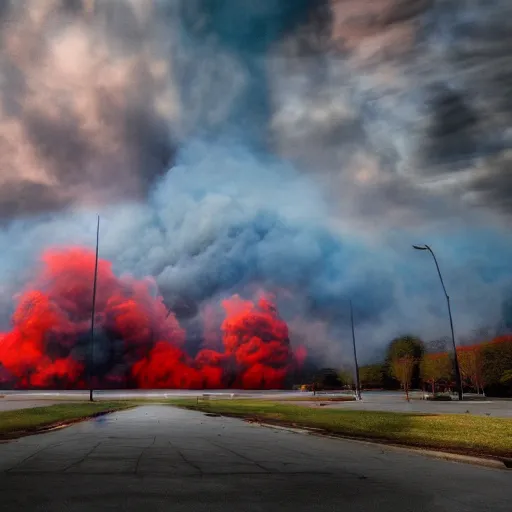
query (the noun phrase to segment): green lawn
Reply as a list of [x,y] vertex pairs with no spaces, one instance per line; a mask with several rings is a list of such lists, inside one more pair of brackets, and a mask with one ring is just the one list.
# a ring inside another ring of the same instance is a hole
[[290,425],[313,427],[337,434],[354,437],[385,441],[400,444],[476,455],[512,457],[512,420],[463,414],[455,415],[429,415],[402,413],[310,408],[296,405],[256,400],[214,400],[201,402],[197,405],[196,400],[177,400],[168,403],[192,409]]
[[132,404],[125,402],[86,402],[84,403],[73,403],[53,405],[50,406],[0,412],[0,438],[5,438],[20,434],[33,432],[46,427],[50,427],[64,422],[75,421],[92,417],[100,413],[111,412],[132,407]]

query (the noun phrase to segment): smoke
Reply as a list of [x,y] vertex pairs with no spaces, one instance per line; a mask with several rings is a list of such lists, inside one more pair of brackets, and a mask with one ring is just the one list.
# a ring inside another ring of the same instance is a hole
[[[172,162],[175,151],[174,125],[178,115],[169,62],[157,34],[152,34],[150,21],[130,2],[74,2],[51,0],[38,1],[23,0],[5,5],[0,16],[1,30],[0,34],[2,90],[0,101],[0,157],[1,177],[0,216],[7,217],[50,211],[72,204],[106,202],[121,197],[142,197],[152,179],[166,170]],[[92,10],[97,4],[98,12]]]
[[[3,218],[0,304],[6,323],[14,310],[12,297],[32,279],[35,262],[49,245],[93,245],[96,213],[102,214],[101,255],[112,262],[116,274],[131,273],[137,280],[152,275],[166,308],[173,311],[185,332],[183,349],[193,358],[205,339],[209,350],[219,350],[222,299],[238,293],[253,300],[261,288],[274,294],[294,348],[302,344],[321,365],[343,360],[349,332],[348,299],[354,302],[357,335],[363,357],[370,361],[392,336],[411,330],[428,339],[445,335],[449,327],[433,262],[410,248],[412,243],[430,243],[438,256],[452,301],[457,336],[501,321],[501,304],[510,292],[512,243],[507,227],[510,212],[508,167],[510,163],[510,43],[505,23],[511,10],[506,1],[471,2],[378,0],[265,1],[91,1],[25,0],[8,4],[0,12],[0,181],[0,214]],[[148,361],[137,366],[141,382],[153,382],[163,372]],[[169,343],[152,347],[149,353],[176,360]],[[216,334],[205,335],[205,324],[217,326]]]
[[261,296],[257,303],[242,300],[238,295],[223,301],[225,316],[221,327],[223,338],[219,352],[206,347],[192,357],[184,351],[185,334],[173,313],[168,311],[152,280],[136,280],[127,276],[119,278],[112,272],[111,263],[99,259],[95,316],[97,341],[90,342],[90,275],[94,272],[95,256],[93,252],[79,248],[47,251],[43,256],[43,265],[37,278],[18,300],[11,331],[0,336],[1,383],[21,387],[85,387],[91,377],[93,386],[132,386],[142,388],[217,388],[232,387],[248,389],[259,388],[280,388],[302,359],[294,357],[290,344],[287,325],[278,315],[276,307],[269,297]]
[[283,54],[271,60],[274,102],[273,125],[281,151],[321,176],[338,198],[348,186],[352,192],[340,208],[343,217],[356,217],[357,221],[382,213],[393,224],[416,225],[442,217],[465,218],[473,206],[507,210],[506,166],[509,159],[511,105],[507,101],[510,78],[506,71],[510,65],[510,43],[503,20],[510,12],[510,6],[504,1],[486,2],[412,1],[382,0],[375,2],[332,1],[331,19],[327,27],[329,37],[307,51],[292,38],[281,42]]

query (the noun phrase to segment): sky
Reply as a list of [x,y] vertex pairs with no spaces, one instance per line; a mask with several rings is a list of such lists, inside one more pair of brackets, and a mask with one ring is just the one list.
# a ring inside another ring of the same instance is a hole
[[477,329],[497,330],[508,320],[502,304],[512,295],[512,236],[510,228],[512,180],[512,37],[507,29],[512,7],[507,0],[264,0],[16,0],[0,4],[0,305],[0,328],[7,327],[17,296],[35,271],[42,249],[67,244],[95,245],[96,214],[101,214],[101,256],[112,261],[117,272],[154,277],[166,303],[192,331],[207,306],[232,293],[250,296],[261,288],[275,293],[295,344],[304,343],[320,363],[348,357],[348,300],[354,303],[358,341],[364,361],[377,359],[391,337],[411,332],[428,340],[450,335],[446,307],[433,262],[426,253],[414,251],[410,245],[428,243],[436,252],[452,302],[457,338],[471,337]]

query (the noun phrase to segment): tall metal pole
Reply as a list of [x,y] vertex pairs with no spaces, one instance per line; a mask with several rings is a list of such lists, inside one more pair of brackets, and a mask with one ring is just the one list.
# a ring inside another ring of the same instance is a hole
[[447,303],[448,312],[449,316],[451,332],[452,343],[454,355],[454,360],[456,379],[458,390],[458,396],[460,401],[464,400],[463,399],[463,391],[462,382],[459,363],[455,340],[453,322],[450,302],[450,298],[447,292],[437,259],[431,247],[425,244],[424,246],[419,246],[413,245],[413,248],[420,250],[428,250],[432,256],[435,263],[436,267]]
[[98,214],[97,222],[96,245],[95,268],[94,273],[93,288],[92,305],[91,322],[90,345],[89,377],[89,399],[92,403],[93,399],[93,389],[94,367],[94,336],[95,316],[96,300],[97,278],[98,264],[99,244],[100,218]]
[[356,384],[356,396],[357,400],[361,400],[361,391],[359,373],[359,368],[358,364],[356,347],[355,336],[354,320],[353,311],[352,301],[349,299],[351,321],[352,337],[354,357],[355,366]]

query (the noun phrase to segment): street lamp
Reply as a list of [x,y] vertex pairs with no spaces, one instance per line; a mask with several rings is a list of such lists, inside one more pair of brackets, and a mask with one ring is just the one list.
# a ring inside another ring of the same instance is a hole
[[98,266],[99,244],[100,218],[98,214],[97,220],[96,243],[95,265],[93,282],[92,305],[91,320],[90,343],[89,377],[89,401],[93,403],[94,365],[94,336],[95,318],[96,300],[97,280]]
[[356,382],[356,399],[361,401],[361,390],[359,372],[359,368],[358,364],[355,337],[354,321],[352,301],[349,301],[350,307],[351,324],[352,332],[352,337],[354,357],[355,366]]
[[414,249],[422,251],[429,251],[432,256],[434,260],[444,293],[446,298],[448,309],[451,331],[452,342],[454,354],[455,367],[456,379],[458,388],[458,392],[459,400],[463,400],[463,390],[457,351],[456,348],[453,324],[449,295],[447,293],[442,276],[436,257],[430,246],[426,245],[421,246],[413,245]]

